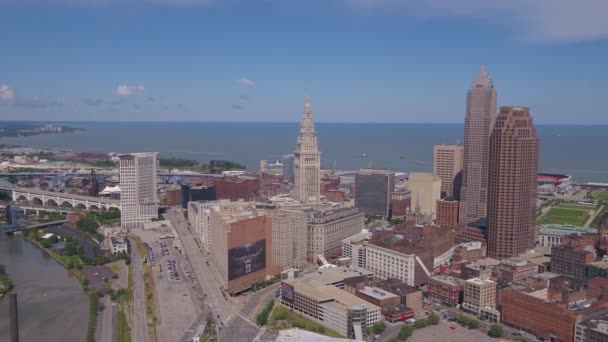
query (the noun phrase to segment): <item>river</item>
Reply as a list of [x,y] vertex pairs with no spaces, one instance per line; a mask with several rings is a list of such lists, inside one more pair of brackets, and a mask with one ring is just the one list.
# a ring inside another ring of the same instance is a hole
[[[20,341],[85,341],[88,319],[88,308],[89,302],[78,281],[64,268],[43,252],[29,242],[19,237],[5,236],[0,236],[0,263],[5,265],[18,294]],[[9,340],[8,297],[0,299],[0,342]]]

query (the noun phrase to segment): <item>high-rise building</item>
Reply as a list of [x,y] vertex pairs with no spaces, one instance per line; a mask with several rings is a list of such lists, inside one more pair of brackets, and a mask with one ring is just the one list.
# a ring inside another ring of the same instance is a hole
[[286,183],[290,183],[291,185],[294,181],[294,162],[295,158],[294,154],[288,154],[283,156],[282,155],[283,173],[283,181]]
[[498,312],[495,308],[496,304],[496,293],[497,283],[486,277],[474,278],[466,280],[464,284],[464,294],[462,306],[463,310],[470,312],[485,319],[495,322],[499,321],[500,314]]
[[483,65],[477,77],[471,86],[467,94],[464,139],[464,156],[462,180],[460,199],[460,210],[459,221],[462,226],[481,221],[485,221],[487,205],[488,170],[489,154],[489,140],[496,114],[497,93],[486,69]]
[[308,257],[311,262],[317,259],[320,254],[326,257],[335,257],[340,254],[342,240],[361,232],[365,227],[365,215],[356,208],[349,208],[333,209],[324,211],[316,210],[307,210],[308,232],[307,249]]
[[123,230],[142,229],[144,223],[148,222],[152,219],[158,218],[158,206],[156,176],[156,153],[131,153],[119,155],[120,163],[119,171],[120,177],[121,201],[121,227]]
[[441,179],[441,197],[454,197],[454,181],[457,175],[463,168],[464,149],[463,145],[451,144],[434,145],[434,157],[433,174]]
[[100,186],[99,181],[97,177],[95,169],[91,169],[91,172],[89,178],[89,188],[88,192],[89,196],[96,197],[99,195],[100,190]]
[[355,206],[367,214],[388,217],[390,216],[391,202],[394,189],[394,173],[388,170],[362,169],[355,174]]
[[281,271],[290,268],[297,268],[301,270],[305,270],[307,263],[307,242],[308,236],[307,217],[302,211],[296,210],[280,210],[268,210],[268,216],[270,216],[272,221],[272,229],[273,263]]
[[315,202],[319,200],[320,196],[320,153],[318,149],[317,137],[315,131],[312,117],[309,97],[306,97],[304,115],[300,125],[300,133],[297,140],[296,148],[294,154],[294,173],[295,195],[296,199],[302,202]]
[[539,143],[528,107],[501,107],[500,112],[496,120],[490,141],[490,152],[488,198],[488,255],[497,258],[501,258],[519,255],[535,245],[536,193]]
[[411,203],[413,211],[431,215],[431,219],[435,219],[437,210],[435,205],[441,196],[441,179],[437,176],[430,173],[411,172],[408,179],[408,186],[411,192]]
[[459,202],[452,197],[449,197],[438,200],[436,203],[436,207],[437,211],[436,216],[436,223],[438,226],[452,228],[458,228],[458,214]]

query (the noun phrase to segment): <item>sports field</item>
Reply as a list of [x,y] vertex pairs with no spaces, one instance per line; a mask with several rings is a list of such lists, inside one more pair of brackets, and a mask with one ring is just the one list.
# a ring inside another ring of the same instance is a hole
[[594,190],[589,193],[589,197],[594,198],[592,199],[600,201],[598,200],[608,201],[608,190]]
[[540,217],[537,221],[538,224],[569,224],[579,226],[583,226],[589,217],[589,210],[595,210],[594,206],[574,204],[569,203],[567,204],[558,204],[552,207],[544,216]]

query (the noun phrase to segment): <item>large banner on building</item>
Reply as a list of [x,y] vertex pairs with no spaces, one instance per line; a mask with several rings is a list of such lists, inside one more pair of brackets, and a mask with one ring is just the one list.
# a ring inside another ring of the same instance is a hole
[[230,281],[251,273],[253,273],[265,269],[266,265],[266,240],[262,239],[248,244],[232,248],[228,252],[228,280]]
[[293,286],[284,282],[282,282],[281,285],[281,296],[286,300],[292,302],[294,301],[294,290]]

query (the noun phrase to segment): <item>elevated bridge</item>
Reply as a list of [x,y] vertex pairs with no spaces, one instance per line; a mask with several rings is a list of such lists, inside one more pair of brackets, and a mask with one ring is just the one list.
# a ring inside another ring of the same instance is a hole
[[22,230],[27,230],[34,229],[34,230],[56,226],[60,226],[68,222],[65,220],[59,220],[55,221],[40,223],[24,227],[16,224],[0,226],[0,234],[7,233],[11,233]]
[[65,193],[47,191],[38,189],[17,187],[13,184],[0,177],[0,191],[5,191],[10,193],[13,202],[28,202],[34,206],[76,208],[74,209],[93,210],[109,210],[113,208],[120,210],[120,201],[117,200]]

